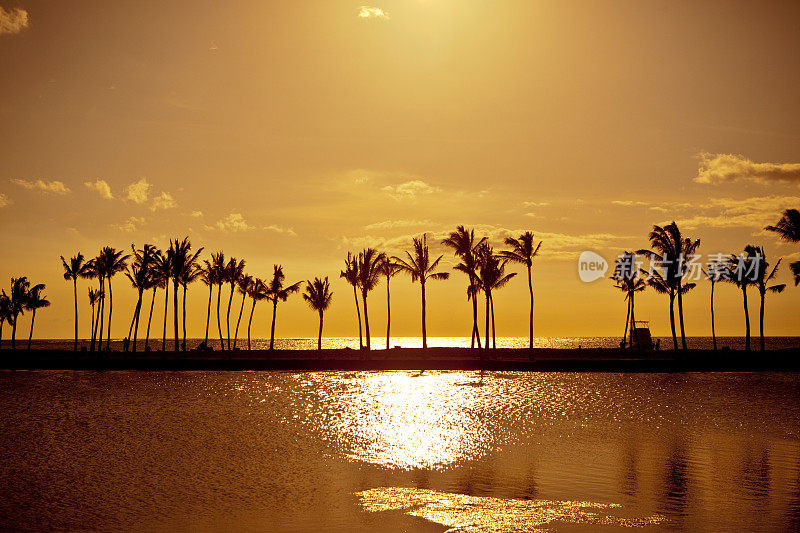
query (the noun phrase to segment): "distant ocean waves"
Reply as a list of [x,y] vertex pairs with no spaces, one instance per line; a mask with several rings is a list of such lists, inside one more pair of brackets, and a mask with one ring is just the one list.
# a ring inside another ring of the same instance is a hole
[[[620,337],[535,337],[534,348],[614,348],[619,346]],[[275,338],[275,349],[306,350],[316,349],[317,338]],[[428,337],[428,347],[470,347],[470,337]],[[332,337],[321,340],[324,349],[339,349],[344,348],[359,349],[359,337]],[[64,349],[69,350],[73,348],[73,339],[45,339],[32,341],[33,349]],[[800,337],[767,337],[765,340],[767,349],[800,348]],[[497,348],[528,348],[528,337],[499,337],[497,341]],[[745,349],[745,337],[717,337],[718,348]],[[421,337],[397,337],[390,340],[390,347],[422,347]],[[713,346],[711,337],[688,337],[687,341],[689,348],[710,350]],[[269,348],[269,339],[251,339],[251,347],[258,350]],[[373,349],[382,349],[386,347],[385,337],[372,337],[371,342]],[[662,349],[670,349],[672,345],[672,337],[660,337]],[[163,341],[151,339],[149,343],[151,350],[161,350]],[[111,340],[111,349],[120,351],[124,345],[120,339]],[[191,349],[199,344],[203,339],[187,339],[187,347]],[[236,348],[247,350],[247,339],[237,339]],[[220,342],[218,338],[209,340],[209,344],[216,350],[220,350]],[[27,345],[27,339],[17,339],[17,347],[24,349]],[[2,342],[2,349],[10,349],[10,339],[4,338]],[[758,337],[751,337],[752,349],[758,349]],[[167,339],[167,351],[174,346],[173,341]],[[144,344],[141,339],[137,345],[137,350],[143,350]],[[88,347],[89,343],[82,339],[78,345]]]

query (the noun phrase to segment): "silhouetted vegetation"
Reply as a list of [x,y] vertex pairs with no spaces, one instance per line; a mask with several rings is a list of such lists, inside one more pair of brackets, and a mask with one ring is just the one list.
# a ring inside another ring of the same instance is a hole
[[313,310],[317,311],[319,316],[319,324],[317,349],[321,351],[321,342],[323,327],[324,312],[329,308],[332,302],[333,294],[330,290],[328,276],[323,279],[316,278],[312,281],[307,281],[303,298]]

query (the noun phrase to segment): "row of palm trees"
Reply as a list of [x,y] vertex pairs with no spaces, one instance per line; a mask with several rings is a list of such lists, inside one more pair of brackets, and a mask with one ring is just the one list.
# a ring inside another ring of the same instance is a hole
[[[478,295],[483,292],[485,299],[485,346],[489,348],[491,335],[492,346],[496,347],[493,292],[506,286],[516,273],[505,273],[506,265],[510,262],[525,264],[527,268],[530,297],[530,348],[533,344],[533,296],[532,269],[533,259],[538,255],[541,243],[536,244],[532,232],[525,232],[517,238],[507,238],[504,243],[511,247],[496,254],[486,237],[476,238],[474,230],[459,226],[443,240],[442,244],[451,249],[459,261],[453,269],[466,275],[468,280],[467,299],[472,305],[472,322],[471,347],[481,348],[480,331],[478,325]],[[339,273],[353,288],[354,297],[359,333],[359,347],[371,350],[368,304],[368,295],[379,283],[382,278],[386,278],[387,318],[386,349],[390,347],[391,310],[390,279],[400,272],[411,276],[412,283],[419,282],[421,290],[421,327],[423,348],[427,348],[426,302],[426,284],[432,280],[447,280],[450,273],[438,271],[443,254],[432,260],[426,234],[420,237],[412,239],[412,250],[405,252],[405,257],[393,256],[369,247],[357,254],[348,252],[344,269]],[[361,296],[361,306],[359,302],[359,291]],[[363,310],[363,330],[362,325],[362,306]]]
[[[205,335],[202,347],[209,347],[209,331],[213,291],[217,288],[216,315],[221,350],[235,350],[246,300],[252,300],[247,328],[248,349],[251,349],[251,325],[256,303],[263,300],[272,301],[273,311],[270,342],[270,349],[274,349],[275,328],[278,303],[300,290],[302,281],[285,287],[285,277],[282,265],[274,265],[272,278],[266,281],[245,273],[245,261],[234,257],[226,260],[223,252],[212,253],[210,259],[199,261],[203,248],[194,251],[188,238],[171,240],[168,249],[163,251],[148,243],[139,249],[131,245],[132,255],[109,247],[103,248],[97,257],[88,260],[80,253],[67,260],[61,257],[65,280],[73,282],[75,309],[74,319],[75,331],[74,349],[78,350],[78,307],[77,282],[79,278],[97,280],[97,287],[89,289],[89,300],[92,310],[90,350],[103,350],[106,283],[108,284],[109,303],[105,351],[110,349],[110,336],[113,307],[111,281],[117,273],[123,272],[138,295],[125,343],[125,349],[136,353],[143,301],[147,292],[152,291],[145,336],[145,349],[148,349],[153,311],[158,290],[164,289],[164,318],[162,336],[162,352],[167,348],[167,322],[170,300],[169,290],[172,285],[173,329],[174,351],[186,350],[186,299],[188,287],[197,280],[202,281],[209,289]],[[322,314],[331,305],[332,299],[328,277],[306,282],[304,300],[320,314],[320,338],[317,343],[321,346]],[[231,340],[231,312],[236,291],[242,298]],[[229,287],[227,309],[225,313],[226,332],[223,336],[221,306],[223,287]],[[179,333],[179,316],[182,327],[182,342]]]
[[6,321],[12,326],[12,349],[16,349],[16,333],[19,316],[30,310],[32,314],[27,349],[30,351],[37,309],[49,307],[50,303],[44,294],[45,284],[38,284],[32,285],[26,276],[11,278],[10,294],[6,294],[5,290],[0,291],[0,344],[2,340],[2,332]]
[[[649,235],[651,249],[642,249],[635,253],[626,251],[618,257],[613,280],[617,288],[624,292],[627,305],[627,310],[623,344],[628,336],[628,329],[630,325],[630,344],[633,345],[635,318],[635,295],[649,287],[669,297],[669,313],[674,350],[678,349],[675,321],[675,302],[677,298],[681,343],[682,349],[687,349],[683,311],[683,296],[696,287],[696,283],[686,280],[690,273],[690,264],[685,259],[695,254],[701,242],[684,236],[674,221],[662,227],[655,225]],[[717,349],[714,310],[715,286],[717,282],[731,283],[742,291],[745,326],[745,348],[749,351],[751,347],[751,332],[748,302],[748,288],[756,286],[760,298],[759,319],[760,349],[765,350],[764,328],[765,298],[767,293],[782,293],[787,285],[773,283],[782,259],[779,259],[771,269],[763,246],[746,245],[742,254],[732,254],[713,261],[703,273],[711,285],[711,300],[710,304],[713,350]],[[766,230],[776,233],[784,240],[794,243],[800,242],[800,212],[794,208],[785,211],[776,225],[766,226]],[[661,269],[646,271],[630,267],[636,264],[636,255],[643,255]],[[800,260],[789,264],[796,285],[800,284]]]

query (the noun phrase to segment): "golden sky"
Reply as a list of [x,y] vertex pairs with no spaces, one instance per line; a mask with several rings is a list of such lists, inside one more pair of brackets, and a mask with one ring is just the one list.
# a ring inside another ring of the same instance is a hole
[[[675,219],[686,233],[702,240],[702,254],[739,251],[748,243],[763,244],[771,257],[799,258],[800,250],[761,231],[787,208],[800,208],[799,4],[795,2],[581,2],[437,0],[382,1],[373,5],[337,0],[266,2],[45,2],[0,0],[0,250],[0,280],[23,274],[46,285],[53,307],[40,313],[36,328],[42,337],[72,336],[72,287],[62,279],[59,255],[95,255],[103,244],[125,249],[189,234],[194,244],[246,259],[249,273],[266,278],[273,263],[283,263],[288,281],[331,275],[335,295],[324,334],[342,336],[356,334],[351,288],[337,278],[346,252],[370,245],[396,253],[424,230],[439,238],[458,224],[474,226],[500,249],[502,237],[532,229],[544,242],[535,270],[537,335],[621,335],[626,305],[610,282],[581,283],[576,272],[577,255],[588,248],[611,258],[623,250],[646,247],[649,227]],[[428,335],[468,335],[472,323],[463,276],[455,272],[450,281],[430,284]],[[521,277],[495,296],[499,335],[527,335],[527,286]],[[800,290],[794,287],[767,300],[767,334],[800,336]],[[400,276],[393,283],[393,331],[399,335],[419,335],[419,289]],[[317,316],[297,296],[279,309],[278,336],[315,336]],[[718,335],[743,335],[739,293],[726,285],[718,290]],[[707,283],[686,297],[687,335],[710,335]],[[655,334],[668,334],[668,298],[649,292],[637,299],[637,318],[650,320]],[[115,279],[115,338],[126,334],[135,295],[122,276]],[[190,289],[189,335],[201,336],[205,323],[205,286]],[[371,325],[377,335],[385,328],[383,285],[370,297]],[[253,328],[259,337],[267,334],[269,314],[264,304]],[[85,281],[80,292],[83,317],[87,316]],[[779,280],[790,282],[785,266]]]

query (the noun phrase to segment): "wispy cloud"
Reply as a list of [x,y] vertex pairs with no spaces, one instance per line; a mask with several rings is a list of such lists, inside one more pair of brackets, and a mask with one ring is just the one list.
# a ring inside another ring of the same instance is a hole
[[285,234],[292,237],[296,237],[297,235],[295,231],[291,228],[285,228],[275,225],[270,225],[262,227],[263,230],[271,231],[282,234]]
[[388,20],[390,18],[389,13],[382,9],[378,7],[364,6],[360,6],[359,10],[358,17],[363,18],[371,18],[384,19]]
[[432,222],[425,220],[411,220],[404,219],[400,220],[388,220],[374,223],[364,226],[364,230],[372,230],[387,229],[413,227],[431,226]]
[[399,201],[406,200],[412,201],[421,196],[441,191],[441,189],[430,185],[424,181],[418,179],[395,185],[390,185],[384,186],[381,190],[394,199]]
[[238,232],[254,229],[255,226],[249,225],[241,213],[231,213],[224,218],[218,221],[215,226],[211,227],[221,231]]
[[540,202],[526,201],[522,204],[526,207],[542,207],[549,206],[551,202],[544,201]]
[[111,227],[120,231],[130,233],[134,232],[138,229],[144,224],[145,220],[143,217],[139,217],[131,216],[126,220],[122,223],[118,224],[112,224]]
[[17,34],[29,26],[29,15],[26,10],[18,8],[13,8],[6,10],[0,6],[0,35],[5,34]]
[[196,210],[191,212],[190,216],[194,218],[200,218],[203,216],[203,212],[198,210]]
[[65,186],[63,182],[57,180],[49,181],[44,181],[40,179],[33,181],[21,179],[11,179],[10,181],[17,185],[30,190],[38,190],[46,193],[50,193],[64,195],[70,192],[69,188]]
[[777,222],[780,213],[791,206],[800,205],[800,196],[769,196],[765,197],[754,197],[743,199],[736,199],[726,198],[712,199],[705,203],[696,205],[697,213],[677,220],[678,225],[686,229],[694,229],[702,227],[713,227],[717,228],[740,227],[752,228],[756,233],[760,233],[765,226]]
[[11,199],[7,197],[7,195],[0,193],[0,208],[6,207],[12,203]]
[[138,204],[143,204],[147,201],[150,190],[152,186],[147,180],[146,178],[142,178],[137,181],[132,183],[125,188],[125,199]]
[[700,161],[698,174],[693,180],[698,183],[713,184],[740,181],[751,181],[764,184],[776,182],[800,183],[800,163],[756,163],[740,155],[728,154],[712,154],[703,152],[699,155]]
[[94,182],[84,182],[84,185],[89,189],[97,192],[102,198],[107,199],[113,199],[114,197],[110,188],[109,184],[104,180],[99,179]]
[[169,192],[162,191],[160,195],[154,198],[151,203],[150,210],[155,211],[159,209],[167,209],[176,207],[177,203]]

